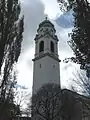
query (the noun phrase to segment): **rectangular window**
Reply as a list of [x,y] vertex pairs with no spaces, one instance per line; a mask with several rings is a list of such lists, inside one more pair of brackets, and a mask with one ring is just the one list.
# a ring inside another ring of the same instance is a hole
[[40,67],[41,69],[41,65],[40,63]]

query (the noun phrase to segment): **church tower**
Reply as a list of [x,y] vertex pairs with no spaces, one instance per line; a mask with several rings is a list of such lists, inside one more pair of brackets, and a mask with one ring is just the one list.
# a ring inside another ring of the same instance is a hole
[[58,41],[59,41],[55,33],[56,33],[56,31],[53,24],[46,18],[44,21],[39,24],[39,28],[37,29],[37,33],[34,40],[35,40],[35,56],[33,60],[34,64],[33,69],[33,94],[35,94],[40,87],[44,84],[53,83],[60,85],[60,75],[59,62],[60,62],[58,54]]

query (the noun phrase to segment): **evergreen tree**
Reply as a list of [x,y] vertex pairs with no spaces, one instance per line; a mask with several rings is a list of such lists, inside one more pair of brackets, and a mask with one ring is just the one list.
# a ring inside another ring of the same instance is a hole
[[88,78],[89,76],[90,78],[90,3],[86,0],[68,0],[68,4],[65,0],[57,0],[64,5],[65,8],[65,3],[67,3],[66,6],[66,8],[73,9],[74,13],[73,12],[74,20],[74,27],[71,34],[71,41],[70,39],[69,44],[73,51],[75,55],[75,59],[74,57],[66,59],[65,58],[65,62],[69,62],[67,61],[70,60],[77,63],[81,64],[81,68],[86,70]]
[[90,30],[89,32],[90,26],[90,8],[89,4],[87,8],[87,5],[84,1],[85,0],[81,0],[83,1],[80,1],[81,2],[75,5],[77,6],[73,9],[74,11],[74,16],[75,20],[74,24],[74,28],[71,35],[71,40],[69,42],[72,49],[73,50],[76,57],[76,62],[81,64],[81,68],[82,67],[84,68],[86,64],[90,63]]
[[[6,110],[6,102],[7,104],[7,105],[12,104],[14,104],[14,90],[13,90],[15,86],[16,82],[16,76],[14,70],[15,65],[18,60],[21,50],[21,45],[23,38],[23,22],[24,16],[20,17],[20,13],[21,9],[19,0],[0,0],[0,80],[0,102],[3,104],[0,104],[0,119],[2,119],[2,116],[5,116],[4,112],[2,113],[1,113],[3,108],[3,111]],[[7,108],[7,112],[9,110],[10,112],[10,106],[8,110]]]
[[[4,86],[8,86],[7,85],[10,79],[10,75],[13,69],[13,65],[18,61],[18,58],[20,54],[21,48],[21,44],[23,37],[23,17],[20,18],[19,15],[20,17],[20,12],[21,10],[19,0],[1,0],[0,3],[0,72],[2,67],[3,68],[2,72],[3,76],[2,74],[3,78],[1,80],[1,86],[0,84],[1,92],[1,99],[3,95],[4,98],[5,92],[7,88]],[[3,67],[2,66],[3,64]]]
[[5,58],[5,55],[8,54],[8,49],[10,49],[10,46],[14,47],[14,48],[16,51],[15,56],[12,57],[14,57],[14,61],[18,62],[17,61],[20,53],[21,45],[22,38],[23,26],[23,18],[19,18],[20,12],[21,10],[19,0],[0,0],[0,70],[1,72],[1,68]]

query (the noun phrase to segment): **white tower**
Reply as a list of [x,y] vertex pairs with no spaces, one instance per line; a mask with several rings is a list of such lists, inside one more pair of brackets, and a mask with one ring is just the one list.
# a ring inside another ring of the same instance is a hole
[[37,33],[35,39],[35,58],[33,60],[34,64],[33,77],[33,94],[35,94],[40,87],[44,84],[50,83],[54,83],[60,85],[60,76],[59,63],[60,61],[58,57],[58,39],[56,35],[55,36],[56,31],[53,24],[46,18],[43,22],[39,24],[39,29],[38,27]]

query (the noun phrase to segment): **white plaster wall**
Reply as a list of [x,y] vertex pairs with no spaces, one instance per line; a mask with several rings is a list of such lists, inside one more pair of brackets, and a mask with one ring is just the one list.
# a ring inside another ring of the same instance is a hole
[[[59,62],[51,57],[47,56],[44,57],[40,59],[35,61],[34,62],[33,78],[33,93],[37,93],[36,92],[43,84],[52,83],[59,84],[60,86],[60,73],[59,66]],[[40,65],[41,63],[41,67],[40,69]]]

